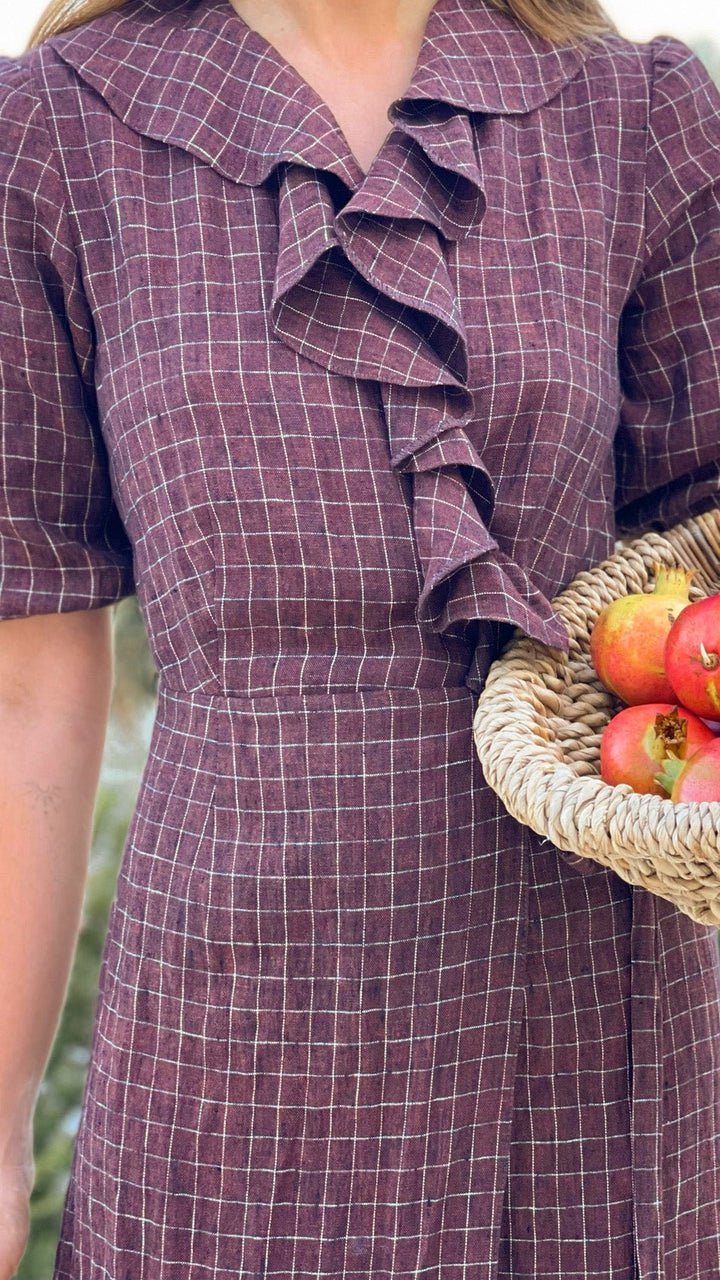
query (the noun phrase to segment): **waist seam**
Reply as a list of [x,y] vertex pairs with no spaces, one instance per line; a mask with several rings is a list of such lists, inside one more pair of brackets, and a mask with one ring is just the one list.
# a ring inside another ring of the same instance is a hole
[[264,700],[277,702],[290,701],[304,701],[355,698],[361,699],[385,694],[440,695],[446,696],[473,695],[473,691],[467,683],[444,685],[429,684],[413,685],[403,685],[399,684],[328,688],[319,686],[302,689],[283,689],[277,692],[261,691],[250,693],[222,691],[190,690],[183,687],[169,685],[160,679],[157,688],[158,699],[164,697],[172,700],[207,705],[241,703],[246,704]]

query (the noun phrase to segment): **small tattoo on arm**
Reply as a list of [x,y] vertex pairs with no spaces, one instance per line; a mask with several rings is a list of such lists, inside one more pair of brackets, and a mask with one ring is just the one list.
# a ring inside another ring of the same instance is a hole
[[29,793],[32,806],[36,809],[40,809],[45,816],[57,807],[62,793],[62,787],[58,784],[52,784],[45,786],[33,781],[26,783],[26,789]]

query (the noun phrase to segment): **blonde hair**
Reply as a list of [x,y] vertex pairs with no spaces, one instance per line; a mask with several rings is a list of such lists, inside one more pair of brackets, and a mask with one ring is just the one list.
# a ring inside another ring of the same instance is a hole
[[[598,0],[488,0],[498,11],[512,17],[538,35],[555,44],[569,44],[610,31],[617,31],[615,25],[602,9]],[[27,49],[33,48],[51,35],[70,30],[99,16],[122,8],[127,0],[50,0],[31,33]]]

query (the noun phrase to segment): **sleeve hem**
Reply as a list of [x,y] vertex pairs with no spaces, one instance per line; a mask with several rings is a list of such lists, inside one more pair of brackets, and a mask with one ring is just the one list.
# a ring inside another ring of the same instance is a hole
[[[121,566],[109,566],[90,570],[78,568],[78,575],[67,569],[62,570],[63,581],[59,589],[29,582],[27,573],[16,570],[7,570],[0,577],[0,620],[77,611],[88,611],[118,603],[123,599],[137,594],[135,584],[128,571]],[[73,583],[74,576],[82,579]],[[43,577],[42,571],[36,576]]]

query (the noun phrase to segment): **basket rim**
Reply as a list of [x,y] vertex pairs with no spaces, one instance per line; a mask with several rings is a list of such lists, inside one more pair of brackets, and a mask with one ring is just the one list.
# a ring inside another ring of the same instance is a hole
[[[560,699],[576,649],[587,668],[588,617],[592,611],[584,607],[598,577],[612,587],[608,600],[635,589],[633,582],[647,583],[657,562],[698,568],[699,595],[720,594],[720,509],[714,509],[661,533],[652,531],[621,547],[591,570],[584,570],[552,601],[566,625],[570,641],[568,653],[529,636],[518,627],[490,667],[474,713],[472,729],[477,754],[488,785],[498,794],[510,815],[563,851],[580,855],[580,863],[593,870],[599,862],[632,884],[640,885],[673,902],[696,921],[720,927],[720,801],[674,801],[668,796],[637,792],[627,783],[606,783],[598,773],[578,768],[549,730],[550,719],[562,719]],[[598,700],[598,714],[603,721],[607,705]],[[607,692],[595,676],[598,691]],[[595,715],[589,698],[589,715]]]
[[[514,703],[521,702],[529,709],[536,726],[551,717],[539,712],[535,702],[529,696],[531,681],[537,687],[546,688],[538,670],[524,654],[529,645],[538,647],[541,657],[547,659],[548,653],[562,656],[553,659],[561,670],[567,659],[565,654],[546,645],[542,641],[521,637],[509,641],[489,672],[485,687],[480,695],[474,718],[474,732],[483,742],[484,732],[483,722],[490,698],[498,696],[506,685]],[[592,780],[597,782],[599,790],[615,794],[621,789],[628,800],[636,799],[640,802],[655,801],[659,805],[696,812],[700,809],[707,809],[720,819],[720,801],[672,801],[669,797],[637,792],[628,783],[611,784],[604,781],[599,774],[579,775],[573,771],[572,764],[563,760],[557,763],[569,771],[573,782],[585,785]],[[522,693],[513,673],[508,671],[505,664],[508,659],[527,672],[522,681]],[[537,756],[538,765],[542,761],[544,741],[536,743],[534,752],[526,736],[523,740],[524,748]],[[498,743],[506,740],[501,728],[493,727],[491,738],[493,746],[497,752]],[[556,787],[562,785],[548,774],[547,787]],[[492,686],[486,700],[484,695],[492,673]],[[514,738],[517,730],[512,730],[513,747],[515,751]],[[523,654],[522,658],[517,657],[518,652]]]

